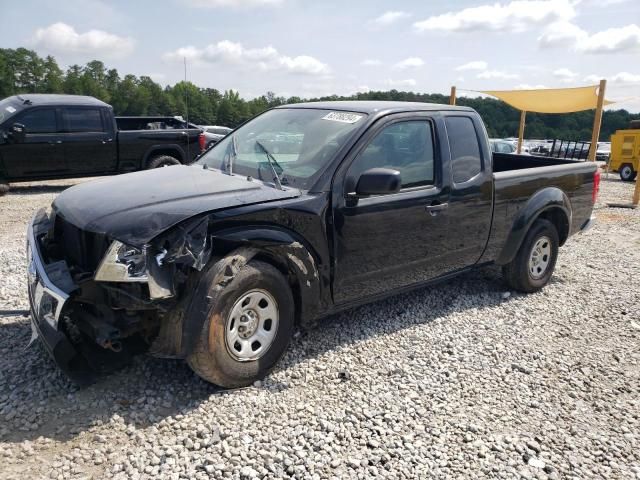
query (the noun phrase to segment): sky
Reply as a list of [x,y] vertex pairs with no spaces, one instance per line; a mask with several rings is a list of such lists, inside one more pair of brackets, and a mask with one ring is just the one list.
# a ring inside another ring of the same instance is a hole
[[184,58],[187,63],[187,79],[202,87],[238,90],[243,98],[252,98],[273,90],[278,96],[312,97],[331,94],[345,95],[361,91],[394,89],[427,93],[448,93],[453,84],[461,95],[475,95],[466,90],[567,87],[597,84],[600,78],[608,79],[607,99],[624,101],[611,107],[640,111],[640,0],[448,0],[341,1],[283,0],[147,0],[125,1],[77,0],[41,1],[23,0],[19,2],[4,1],[0,18],[0,45],[5,48],[28,47],[42,55],[53,54],[62,66],[98,59],[123,74],[147,75],[165,86],[184,79]]

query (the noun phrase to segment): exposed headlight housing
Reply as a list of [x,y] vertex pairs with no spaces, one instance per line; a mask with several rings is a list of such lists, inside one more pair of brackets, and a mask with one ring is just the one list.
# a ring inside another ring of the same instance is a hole
[[95,275],[95,280],[105,282],[148,282],[147,269],[147,255],[145,249],[140,249],[117,241],[113,241],[98,268]]

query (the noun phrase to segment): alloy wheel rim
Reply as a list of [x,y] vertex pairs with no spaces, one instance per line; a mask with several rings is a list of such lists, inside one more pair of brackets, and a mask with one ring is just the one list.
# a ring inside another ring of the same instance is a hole
[[628,166],[624,166],[622,170],[622,176],[626,178],[629,178],[631,175],[631,168]]
[[529,274],[533,279],[537,280],[543,277],[547,272],[551,259],[551,242],[550,238],[546,236],[541,236],[535,243],[531,251],[528,264],[529,270]]
[[259,359],[268,351],[276,336],[279,319],[279,312],[276,300],[268,291],[261,289],[253,289],[243,294],[234,304],[227,317],[225,324],[225,341],[228,353],[238,361],[251,361]]

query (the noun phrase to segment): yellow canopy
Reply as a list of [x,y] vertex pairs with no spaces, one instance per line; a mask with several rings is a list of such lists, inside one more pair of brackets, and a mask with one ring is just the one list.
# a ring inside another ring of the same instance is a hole
[[[495,90],[479,91],[481,92],[496,97],[519,110],[528,112],[547,113],[567,113],[593,109],[596,109],[598,97],[598,86],[589,86],[587,87],[552,89],[520,90],[505,90],[499,91]],[[604,99],[604,105],[615,103]]]

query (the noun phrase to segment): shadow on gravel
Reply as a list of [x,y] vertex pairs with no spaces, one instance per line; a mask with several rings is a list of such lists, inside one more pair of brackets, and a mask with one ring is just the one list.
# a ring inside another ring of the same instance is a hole
[[[42,346],[37,342],[28,349],[23,351],[31,336],[30,323],[21,316],[0,319],[0,442],[15,442],[32,440],[41,436],[59,440],[67,440],[92,427],[109,422],[117,414],[128,424],[141,428],[154,424],[167,417],[187,413],[197,408],[212,395],[237,395],[240,391],[224,391],[197,378],[183,361],[160,359],[143,356],[136,357],[132,365],[111,375],[101,377],[95,385],[79,390],[58,371]],[[493,306],[503,302],[502,293],[505,289],[497,269],[489,268],[470,273],[438,285],[413,291],[329,317],[321,321],[318,326],[295,335],[287,352],[276,368],[278,374],[285,374],[299,363],[345,346],[431,322],[450,313]],[[287,388],[287,383],[278,383],[267,377],[265,387],[274,394]]]

